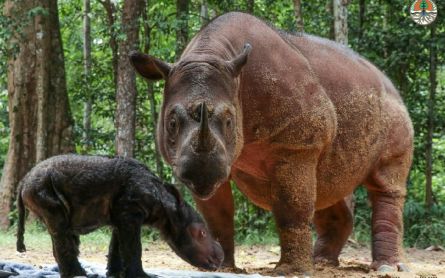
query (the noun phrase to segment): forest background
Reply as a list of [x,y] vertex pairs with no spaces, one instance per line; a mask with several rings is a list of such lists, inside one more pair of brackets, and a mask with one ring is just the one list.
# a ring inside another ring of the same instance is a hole
[[[334,40],[347,45],[382,69],[396,85],[407,106],[415,127],[415,149],[413,165],[407,186],[408,192],[404,215],[405,232],[404,245],[422,248],[445,243],[445,1],[437,1],[438,18],[432,25],[419,26],[408,16],[412,1],[380,0],[275,1],[271,0],[83,0],[0,0],[3,13],[0,20],[0,224],[2,228],[14,227],[17,217],[14,202],[17,183],[35,163],[55,154],[69,152],[92,154],[133,156],[142,161],[163,178],[174,182],[170,167],[164,163],[156,150],[155,135],[157,116],[162,100],[163,82],[149,83],[136,76],[128,60],[128,52],[136,49],[171,62],[176,60],[188,41],[212,18],[229,11],[244,11],[255,15],[288,32],[305,32]],[[245,243],[277,242],[272,214],[254,206],[233,186],[235,192],[237,241]],[[371,213],[365,190],[360,187],[355,191],[355,224],[353,238],[360,242],[369,242],[371,227]],[[156,239],[158,235],[147,231],[144,236]],[[181,186],[187,200],[191,201],[190,193]]]

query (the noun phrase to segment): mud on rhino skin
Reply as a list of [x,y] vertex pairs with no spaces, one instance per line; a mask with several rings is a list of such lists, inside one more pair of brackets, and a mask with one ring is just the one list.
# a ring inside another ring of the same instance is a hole
[[[218,17],[205,26],[190,42],[177,62],[170,64],[152,56],[135,52],[129,56],[136,71],[149,80],[165,79],[164,98],[159,118],[157,137],[162,155],[173,168],[174,173],[191,191],[213,234],[221,243],[225,252],[224,266],[234,267],[234,206],[229,180],[233,180],[244,194],[259,206],[272,211],[277,225],[281,248],[281,258],[276,269],[276,273],[311,273],[314,261],[338,264],[338,256],[352,229],[352,216],[343,200],[360,184],[366,185],[372,204],[372,268],[377,269],[383,265],[395,266],[402,261],[402,242],[403,232],[402,213],[406,190],[405,185],[412,159],[413,143],[413,130],[411,121],[399,93],[388,78],[370,62],[346,47],[331,41],[307,34],[293,35],[277,30],[253,16],[244,13],[232,12]],[[318,237],[313,248],[311,240],[311,222],[315,225]]]

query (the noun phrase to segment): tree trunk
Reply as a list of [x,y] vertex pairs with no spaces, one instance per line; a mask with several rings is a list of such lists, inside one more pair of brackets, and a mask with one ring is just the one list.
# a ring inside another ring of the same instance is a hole
[[[56,0],[22,1],[16,1],[8,0],[5,4],[5,15],[15,22],[21,22],[21,28],[12,31],[9,49],[17,49],[17,53],[9,53],[8,68],[8,99],[10,131],[10,143],[0,183],[0,226],[4,228],[9,226],[9,214],[13,206],[17,184],[35,163],[55,154],[73,151],[72,136],[72,120],[67,95],[63,53]],[[38,10],[37,14],[31,17],[29,15],[30,10]]]
[[434,202],[433,198],[432,183],[433,161],[433,143],[434,121],[435,115],[434,111],[435,107],[435,99],[437,84],[437,80],[436,76],[437,72],[436,64],[437,58],[435,33],[436,29],[435,24],[432,24],[430,31],[431,40],[430,45],[430,54],[429,77],[430,89],[428,103],[428,117],[427,124],[426,147],[425,155],[426,157],[426,165],[425,174],[426,178],[425,203],[428,209],[430,209]]
[[246,0],[247,12],[253,15],[254,14],[254,10],[255,2],[254,0]]
[[365,18],[366,8],[366,4],[365,0],[360,0],[359,3],[359,28],[358,32],[359,44],[361,48],[363,46],[362,43],[364,27]]
[[328,0],[327,3],[326,8],[329,14],[331,15],[330,22],[329,39],[330,39],[335,41],[335,30],[334,26],[335,24],[335,20],[333,8],[333,0]]
[[176,18],[178,25],[176,32],[177,43],[176,44],[176,58],[179,58],[187,43],[188,39],[188,20],[189,4],[189,0],[177,0],[176,3],[176,7],[177,9],[176,14]]
[[91,129],[92,98],[92,94],[90,84],[91,62],[91,30],[89,12],[90,14],[90,0],[84,0],[84,24],[83,28],[84,42],[83,48],[84,66],[84,70],[85,96],[86,98],[84,103],[83,120],[83,151],[86,152],[90,149],[91,141],[90,135]]
[[347,46],[348,44],[348,35],[347,12],[347,6],[350,2],[347,0],[333,0],[333,7],[334,25],[334,29],[335,41],[345,45]]
[[117,87],[118,64],[118,46],[117,42],[115,26],[116,16],[116,7],[114,3],[109,0],[99,0],[99,1],[104,7],[106,11],[107,15],[107,20],[110,38],[109,42],[112,53],[112,59],[114,83],[116,89]]
[[115,118],[116,120],[116,153],[121,156],[128,157],[134,157],[135,123],[136,96],[137,94],[135,73],[130,63],[129,54],[132,50],[138,49],[139,39],[138,40],[139,30],[139,18],[144,4],[144,0],[126,0],[123,5],[121,25],[121,32],[127,37],[123,40],[119,41],[118,46],[119,51],[116,96],[117,106]]
[[201,0],[201,7],[200,11],[201,25],[202,26],[206,25],[209,21],[208,5],[207,0]]
[[301,0],[295,0],[293,1],[294,5],[294,10],[296,21],[296,28],[297,32],[303,32],[304,30],[304,24],[302,14]]
[[[158,115],[156,107],[156,101],[154,93],[153,85],[151,82],[147,84],[147,93],[149,97],[151,117],[151,121],[153,125],[152,133],[152,137],[155,144],[155,148],[154,152],[156,164],[156,170],[159,177],[163,178],[163,165],[160,153],[159,152],[159,147],[156,138],[157,125]],[[144,31],[144,52],[149,53],[151,42],[151,26],[149,26],[147,17],[148,15],[149,0],[146,0],[144,11],[142,16],[144,24],[143,23]]]

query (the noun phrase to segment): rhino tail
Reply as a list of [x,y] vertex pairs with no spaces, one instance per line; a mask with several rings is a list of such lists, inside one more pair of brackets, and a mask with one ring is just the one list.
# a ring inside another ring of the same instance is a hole
[[21,186],[19,186],[17,197],[18,220],[17,231],[17,237],[16,248],[18,252],[26,252],[26,247],[24,243],[25,222],[26,216],[26,212],[25,207],[23,203]]
[[59,189],[59,185],[64,182],[63,179],[63,175],[56,170],[53,170],[49,172],[51,187],[59,200],[62,203],[65,215],[67,221],[69,221],[71,211],[70,206],[68,202],[63,194]]

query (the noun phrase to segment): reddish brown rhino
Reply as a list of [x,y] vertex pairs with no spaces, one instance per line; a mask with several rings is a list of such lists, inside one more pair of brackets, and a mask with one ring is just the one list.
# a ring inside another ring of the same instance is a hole
[[[225,266],[234,267],[234,206],[229,180],[233,180],[241,191],[255,204],[272,212],[275,218],[281,246],[281,257],[276,269],[277,273],[311,272],[314,260],[338,264],[338,256],[352,229],[352,218],[343,198],[352,193],[358,185],[365,184],[372,203],[372,268],[383,270],[397,267],[403,271],[401,242],[403,234],[402,212],[406,190],[405,185],[412,159],[413,143],[413,130],[411,121],[400,96],[389,79],[372,64],[349,49],[328,40],[305,34],[293,35],[276,30],[253,16],[241,13],[228,13],[217,18],[204,27],[191,41],[178,61],[172,65],[148,55],[133,52],[131,59],[136,71],[149,80],[165,79],[164,99],[158,126],[158,140],[161,153],[176,175],[194,194],[197,203],[215,237],[219,239],[225,251]],[[318,237],[312,253],[311,223],[315,224]]]

